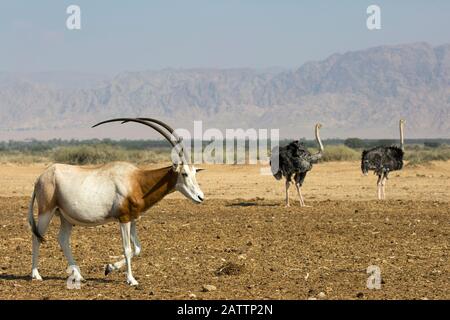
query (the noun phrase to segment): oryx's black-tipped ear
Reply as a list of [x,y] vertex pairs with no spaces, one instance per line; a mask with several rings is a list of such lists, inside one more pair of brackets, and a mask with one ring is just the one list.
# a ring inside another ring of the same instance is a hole
[[207,169],[201,168],[196,168],[196,172],[199,172],[205,170]]

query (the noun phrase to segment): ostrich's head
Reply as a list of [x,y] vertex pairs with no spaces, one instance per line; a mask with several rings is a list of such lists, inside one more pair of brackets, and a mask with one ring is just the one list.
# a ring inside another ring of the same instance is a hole
[[363,151],[362,155],[361,164],[361,168],[363,175],[367,176],[369,171],[369,159],[367,157],[367,151]]

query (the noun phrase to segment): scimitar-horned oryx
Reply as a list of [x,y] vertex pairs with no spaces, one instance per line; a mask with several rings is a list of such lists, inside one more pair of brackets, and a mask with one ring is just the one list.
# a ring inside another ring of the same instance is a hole
[[[36,181],[31,199],[28,216],[33,235],[32,244],[33,251],[32,264],[32,279],[43,280],[38,271],[38,258],[40,244],[53,216],[59,216],[61,222],[58,240],[72,272],[72,281],[83,281],[81,273],[71,253],[70,242],[71,229],[74,225],[93,226],[107,223],[111,221],[119,221],[125,258],[115,263],[106,265],[105,274],[127,265],[127,282],[131,285],[139,284],[132,275],[131,260],[133,253],[131,246],[131,241],[134,246],[134,255],[138,255],[141,248],[136,232],[136,219],[144,212],[171,192],[178,191],[196,203],[201,203],[205,198],[196,180],[196,172],[200,171],[188,162],[189,157],[183,146],[181,139],[171,127],[158,120],[146,118],[121,118],[104,121],[99,123],[93,127],[106,123],[118,121],[124,122],[136,122],[151,127],[165,137],[173,145],[172,154],[173,165],[155,170],[144,170],[126,162],[114,162],[94,168],[60,164],[55,164],[46,169]],[[33,208],[36,199],[38,208],[38,218],[36,223],[33,214]]]

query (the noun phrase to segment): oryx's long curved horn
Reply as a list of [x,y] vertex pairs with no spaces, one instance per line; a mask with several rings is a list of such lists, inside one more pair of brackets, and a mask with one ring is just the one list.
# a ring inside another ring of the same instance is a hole
[[[143,120],[132,118],[116,118],[114,119],[106,120],[98,123],[91,127],[93,128],[103,124],[114,122],[136,122],[148,126],[152,128],[161,134],[172,146],[172,147],[176,148],[177,144],[171,139],[176,137],[171,134],[170,135],[157,125],[154,124]],[[184,153],[182,150],[178,150],[178,154],[180,158],[182,163],[187,163],[187,159],[185,158]],[[183,149],[182,145],[181,148]]]
[[115,118],[117,119],[112,119],[103,121],[96,124],[91,127],[94,128],[100,125],[112,122],[119,122],[117,121],[126,122],[136,122],[151,127],[162,135],[170,142],[172,146],[175,146],[175,142],[173,141],[171,136],[170,136],[163,130],[158,126],[152,124],[142,120],[131,118]]
[[[183,138],[176,133],[174,129],[165,123],[160,120],[152,118],[139,117],[135,119],[151,122],[153,122],[163,127],[172,134],[172,136],[176,139],[177,143],[182,144]],[[185,149],[184,144],[181,145],[183,156],[184,156],[186,160],[190,158]],[[127,121],[123,121],[123,123],[129,122]],[[182,156],[180,153],[180,157]]]
[[[139,117],[135,119],[142,120],[150,122],[153,122],[161,126],[171,133],[178,142],[182,141],[182,137],[175,133],[175,130],[171,127],[165,123],[157,119],[151,118],[150,118]],[[122,122],[125,123],[129,121],[127,120]]]

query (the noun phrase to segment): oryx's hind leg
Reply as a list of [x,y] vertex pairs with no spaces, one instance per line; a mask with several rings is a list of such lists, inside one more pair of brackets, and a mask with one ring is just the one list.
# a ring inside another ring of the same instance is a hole
[[[32,271],[31,278],[37,280],[43,280],[38,270],[39,256],[39,252],[41,241],[37,236],[33,234],[32,239]],[[45,235],[54,213],[53,211],[48,211],[38,215],[37,230],[39,234],[43,237]]]
[[80,270],[74,259],[72,255],[70,244],[70,238],[73,226],[64,218],[62,214],[60,214],[60,219],[61,223],[58,237],[58,241],[63,252],[68,262],[69,267],[69,271],[73,280],[78,281],[85,281],[81,275]]
[[[136,228],[136,223],[134,220],[132,223],[131,221],[130,232],[131,242],[133,243],[134,247],[134,251],[133,255],[136,256],[140,255],[141,249],[141,245],[137,235]],[[113,271],[115,271],[121,269],[126,263],[126,259],[124,258],[112,264],[107,264],[105,268],[105,275],[107,275]]]

